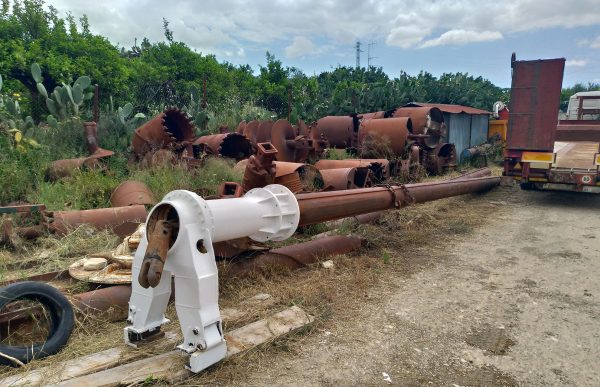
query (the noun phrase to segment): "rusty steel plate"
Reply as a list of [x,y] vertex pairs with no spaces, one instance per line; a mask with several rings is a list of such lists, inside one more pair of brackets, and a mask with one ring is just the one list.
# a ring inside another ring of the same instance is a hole
[[512,67],[512,79],[506,149],[537,151],[552,151],[554,145],[563,76],[565,62],[564,58],[546,60],[516,61],[513,56]]

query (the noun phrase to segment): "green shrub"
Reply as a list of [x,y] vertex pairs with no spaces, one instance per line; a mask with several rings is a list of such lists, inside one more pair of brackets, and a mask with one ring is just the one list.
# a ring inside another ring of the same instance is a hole
[[25,200],[28,194],[36,190],[43,179],[43,174],[50,156],[45,148],[38,149],[30,148],[23,152],[14,149],[8,134],[0,128],[0,180],[2,189],[0,191],[0,205],[5,205],[10,202],[20,200]]
[[49,210],[78,209],[86,209],[110,207],[110,197],[113,190],[117,187],[120,182],[120,178],[113,174],[97,169],[91,170],[76,170],[73,175],[56,182],[42,182],[38,191],[31,194],[29,199],[32,201],[45,204]]

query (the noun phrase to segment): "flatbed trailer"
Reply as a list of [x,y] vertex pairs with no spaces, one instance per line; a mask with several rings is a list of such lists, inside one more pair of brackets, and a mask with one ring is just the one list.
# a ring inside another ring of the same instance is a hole
[[[521,184],[521,188],[526,189],[557,190],[579,192],[600,193],[600,121],[582,120],[567,120],[558,122],[558,114],[565,58],[528,61],[516,61],[514,53],[510,64],[513,70],[512,79],[509,123],[506,146],[504,152],[504,175],[512,177]],[[580,117],[588,113],[581,108]]]

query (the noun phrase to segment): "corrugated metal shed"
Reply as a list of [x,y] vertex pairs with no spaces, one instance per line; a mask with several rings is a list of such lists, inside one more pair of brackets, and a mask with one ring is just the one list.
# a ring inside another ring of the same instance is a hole
[[445,121],[447,128],[447,136],[444,141],[455,144],[456,152],[459,157],[464,149],[483,144],[487,141],[488,128],[489,124],[489,116],[491,112],[466,106],[446,104],[412,102],[405,105],[407,107],[437,107],[443,112]]

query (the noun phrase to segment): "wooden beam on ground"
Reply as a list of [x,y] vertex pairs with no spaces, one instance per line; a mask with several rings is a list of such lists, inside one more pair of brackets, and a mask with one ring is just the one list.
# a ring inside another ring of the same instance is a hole
[[[92,374],[65,381],[56,385],[63,387],[107,387],[132,384],[144,382],[150,378],[165,380],[170,383],[187,378],[193,374],[183,367],[188,357],[183,355],[181,351],[177,350],[133,362]],[[299,307],[293,306],[271,316],[242,327],[226,334],[227,346],[227,357],[232,356],[238,353],[268,342],[311,323],[314,319]]]
[[[45,385],[51,383],[56,383],[108,369],[132,361],[137,360],[149,354],[172,349],[177,344],[178,334],[173,331],[167,331],[162,339],[143,344],[139,351],[125,345],[105,350],[97,353],[66,361],[62,363],[44,367],[4,378],[0,380],[0,386],[28,386]],[[221,318],[225,323],[235,321],[248,316],[250,311],[258,309],[263,309],[275,304],[277,299],[267,294],[262,293],[241,302],[240,305],[245,307],[244,310],[233,308],[221,308]]]

